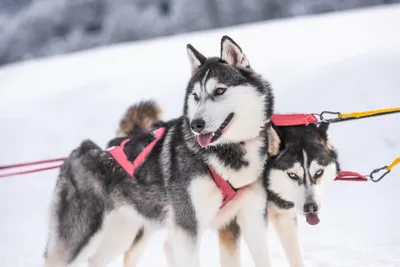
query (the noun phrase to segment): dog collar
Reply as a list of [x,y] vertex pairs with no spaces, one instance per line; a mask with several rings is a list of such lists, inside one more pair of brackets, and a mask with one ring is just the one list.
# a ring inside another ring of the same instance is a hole
[[[166,131],[164,127],[163,127],[151,132],[155,135],[156,139],[154,140],[147,146],[142,151],[133,162],[129,161],[124,151],[125,145],[131,140],[129,139],[124,140],[119,146],[114,146],[106,149],[110,154],[129,175],[135,180],[134,173],[137,167],[141,165],[145,160],[156,144],[164,135]],[[223,202],[220,208],[226,205],[236,194],[238,190],[233,187],[230,183],[222,178],[215,170],[208,166],[211,175],[218,188],[219,188],[223,197]]]

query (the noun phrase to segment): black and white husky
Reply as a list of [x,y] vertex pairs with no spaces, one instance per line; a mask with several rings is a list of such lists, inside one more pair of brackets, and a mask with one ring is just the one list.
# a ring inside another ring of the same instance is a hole
[[[221,57],[206,58],[189,44],[187,48],[192,74],[186,91],[183,115],[164,124],[165,134],[156,144],[145,160],[134,172],[134,179],[105,151],[91,141],[85,141],[71,153],[61,168],[51,205],[50,228],[44,261],[48,267],[67,266],[86,261],[92,267],[105,266],[128,249],[135,242],[134,237],[150,233],[160,227],[165,227],[169,233],[165,244],[169,266],[199,266],[198,247],[201,236],[208,227],[221,228],[235,218],[257,266],[269,266],[267,239],[260,233],[265,231],[266,197],[262,179],[265,163],[267,159],[267,126],[273,109],[273,99],[271,89],[266,81],[252,69],[242,50],[231,38],[224,36],[221,40]],[[156,138],[150,133],[131,136],[124,150],[129,161],[133,161],[144,148]],[[220,209],[223,200],[221,192],[210,174],[210,167],[235,188],[240,190],[232,200]]]
[[[340,169],[337,152],[330,142],[327,131],[329,124],[322,123],[318,126],[314,125],[304,126],[280,127],[267,128],[268,140],[268,152],[270,156],[266,163],[263,178],[264,189],[267,194],[265,201],[268,208],[265,219],[267,224],[270,220],[276,229],[288,261],[291,267],[297,267],[304,266],[303,258],[297,231],[297,214],[299,213],[305,216],[307,223],[314,225],[319,223],[319,213],[322,203],[322,190],[325,183],[333,180],[337,175]],[[241,230],[235,218],[223,227],[219,228],[220,258],[222,267],[241,267],[239,239],[241,235]],[[134,267],[147,243],[149,235],[142,230],[137,235],[131,247],[125,254],[125,267]],[[124,128],[121,122],[119,132],[126,136],[135,134],[135,129],[144,129],[139,126],[143,116],[130,116],[130,114],[137,114],[139,110],[146,110],[146,103],[154,102],[143,102],[133,106],[127,113],[122,122],[130,121],[130,127]],[[154,128],[157,128],[160,122],[159,118],[154,120]]]
[[[303,267],[304,263],[297,231],[297,214],[303,214],[310,225],[319,224],[318,214],[321,208],[323,184],[334,179],[340,170],[337,153],[329,141],[327,131],[328,123],[321,123],[318,128],[315,124],[306,126],[274,127],[280,138],[269,138],[281,141],[278,156],[270,157],[267,161],[263,179],[265,189],[267,194],[268,210],[267,220],[271,221],[276,231],[288,261],[291,267]],[[219,229],[219,238],[222,267],[240,267],[240,246],[241,227],[233,220],[228,226]]]

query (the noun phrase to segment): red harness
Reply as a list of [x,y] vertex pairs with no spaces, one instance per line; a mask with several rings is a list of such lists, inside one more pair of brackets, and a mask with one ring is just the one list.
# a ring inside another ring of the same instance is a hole
[[[157,137],[150,144],[143,149],[143,150],[134,161],[133,163],[128,160],[127,156],[124,152],[124,148],[126,144],[130,139],[125,140],[118,146],[114,146],[106,149],[111,155],[120,165],[132,178],[136,180],[134,176],[134,172],[138,166],[139,166],[143,163],[158,141],[164,136],[165,132],[165,128],[160,128],[152,132]],[[234,189],[229,182],[225,180],[209,166],[208,167],[210,172],[216,184],[220,190],[223,197],[223,202],[221,208],[227,204],[236,194],[237,190]]]
[[287,126],[302,125],[306,125],[306,126],[310,124],[317,123],[318,121],[317,117],[315,115],[311,114],[272,114],[271,119],[272,123],[277,126]]

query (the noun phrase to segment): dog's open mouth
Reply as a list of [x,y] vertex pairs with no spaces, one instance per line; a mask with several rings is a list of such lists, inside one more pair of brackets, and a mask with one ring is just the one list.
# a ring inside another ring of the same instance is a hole
[[234,113],[230,113],[224,121],[216,131],[214,132],[207,133],[201,134],[197,136],[197,140],[200,146],[205,147],[209,145],[210,143],[214,142],[219,139],[222,135],[224,130],[228,125],[232,119],[234,115]]
[[320,221],[319,217],[317,213],[311,213],[306,215],[306,220],[308,224],[313,225],[317,225]]

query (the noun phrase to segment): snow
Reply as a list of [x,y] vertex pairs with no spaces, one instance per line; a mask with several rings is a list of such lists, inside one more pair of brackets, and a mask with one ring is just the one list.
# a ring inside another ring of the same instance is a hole
[[61,54],[106,45],[129,41],[146,40],[157,37],[204,30],[278,18],[298,16],[328,12],[394,3],[400,3],[400,0],[289,0],[245,0],[194,1],[186,0],[55,0],[50,1],[34,0],[0,0],[0,65],[23,60]]
[[[116,45],[68,55],[14,64],[0,70],[0,164],[7,164],[65,156],[85,138],[90,138],[102,146],[115,135],[118,122],[129,104],[152,97],[161,104],[165,111],[164,118],[173,118],[181,113],[185,86],[190,74],[185,48],[188,42],[207,55],[218,55],[220,38],[224,34],[229,35],[241,45],[254,68],[271,81],[276,97],[277,112],[319,112],[325,110],[347,112],[400,106],[400,34],[400,4],[387,7],[254,24],[120,45]],[[308,267],[350,266],[379,267],[400,266],[400,233],[398,229],[400,190],[400,166],[379,183],[357,183],[335,182],[327,185],[321,216],[321,223],[313,228],[300,219],[300,234]],[[47,234],[47,209],[58,171],[51,171],[14,177],[0,180],[0,266],[42,266],[42,255]],[[386,165],[400,155],[400,133],[399,114],[331,125],[330,132],[333,144],[337,147],[343,169],[369,173],[372,169]],[[138,266],[166,266],[162,249],[165,232],[161,232],[153,237]],[[201,266],[218,265],[218,248],[215,232],[209,230],[201,241]],[[268,235],[274,266],[288,266],[272,227]],[[243,266],[253,266],[249,253],[243,245]],[[109,266],[123,266],[120,258]]]

